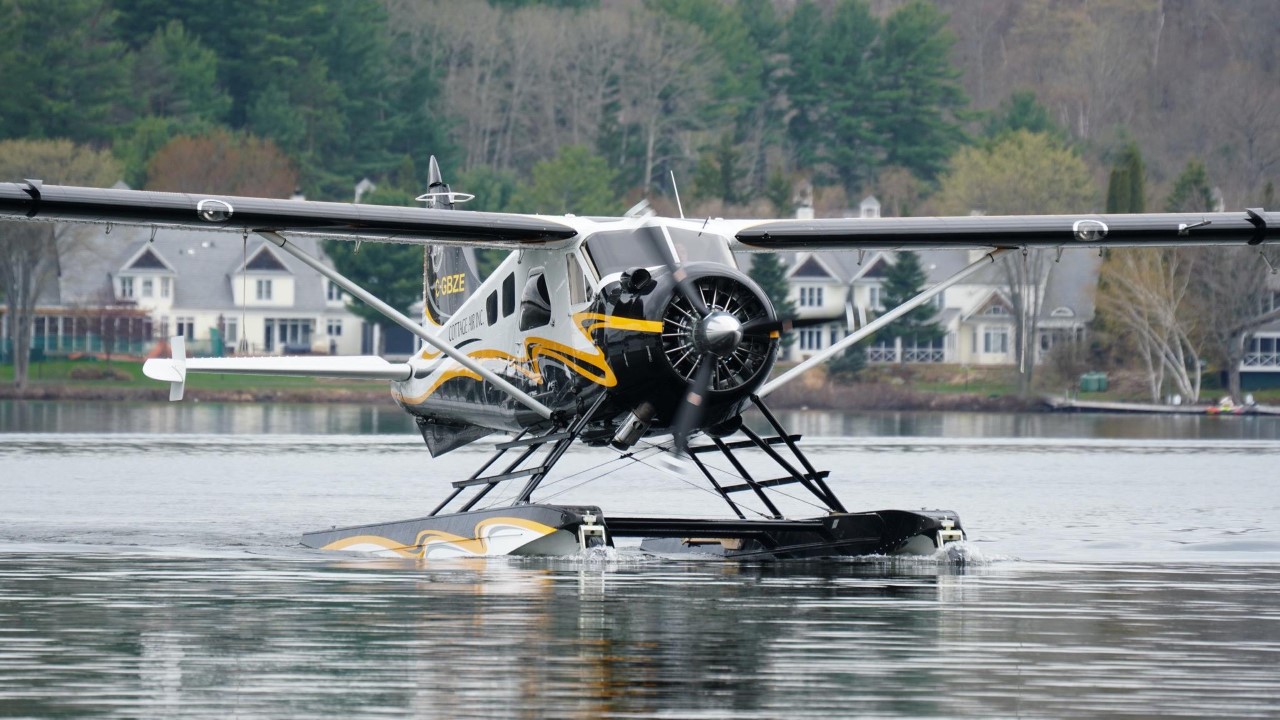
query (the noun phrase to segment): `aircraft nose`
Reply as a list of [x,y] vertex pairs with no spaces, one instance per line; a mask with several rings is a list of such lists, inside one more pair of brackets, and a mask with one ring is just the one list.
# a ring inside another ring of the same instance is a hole
[[742,324],[737,317],[729,313],[721,311],[714,311],[699,324],[697,335],[698,343],[704,351],[709,352],[719,357],[727,357],[735,351],[743,338],[743,329]]

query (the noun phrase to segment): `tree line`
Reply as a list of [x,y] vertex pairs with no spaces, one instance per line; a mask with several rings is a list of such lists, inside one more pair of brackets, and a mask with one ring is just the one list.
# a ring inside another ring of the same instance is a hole
[[[462,3],[428,0],[234,0],[214,12],[194,0],[64,0],[53,13],[37,0],[0,0],[0,140],[68,141],[107,154],[131,187],[285,196],[299,190],[314,199],[350,200],[355,182],[369,177],[379,188],[364,201],[409,204],[425,185],[426,157],[437,154],[453,186],[477,194],[474,209],[553,213],[616,213],[643,197],[673,210],[673,173],[692,213],[723,215],[789,215],[797,201],[811,201],[820,215],[837,213],[874,191],[889,216],[929,213],[1135,211],[1149,207],[1240,207],[1272,201],[1280,151],[1279,52],[1268,29],[1280,24],[1280,5],[1264,0],[1232,2],[1145,0],[651,0],[639,3],[581,0],[496,0]],[[368,262],[411,272],[409,259],[369,257]],[[1046,271],[1008,280],[1011,290],[1044,281]],[[1033,328],[1014,343],[1024,354],[1036,337]]]

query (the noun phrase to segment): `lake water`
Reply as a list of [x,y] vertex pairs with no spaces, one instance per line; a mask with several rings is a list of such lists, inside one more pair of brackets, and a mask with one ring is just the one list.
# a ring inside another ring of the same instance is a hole
[[[565,558],[423,563],[306,550],[296,543],[307,529],[420,516],[446,494],[449,482],[475,469],[492,440],[431,461],[408,420],[395,407],[0,402],[0,717],[614,717],[618,718],[1280,716],[1280,418],[890,413],[783,413],[851,509],[942,507],[960,512],[970,539],[935,558],[733,563],[653,559],[630,547]],[[719,498],[662,463],[624,467],[610,451],[586,449],[568,455],[558,482],[548,481],[539,500],[595,503],[616,514],[724,515]],[[784,508],[796,516],[816,512],[794,493]]]

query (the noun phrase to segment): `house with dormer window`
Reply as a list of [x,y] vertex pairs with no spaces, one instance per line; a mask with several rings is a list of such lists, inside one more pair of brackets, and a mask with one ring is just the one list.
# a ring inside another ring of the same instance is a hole
[[[132,300],[151,313],[159,337],[183,335],[192,354],[297,354],[316,353],[357,354],[362,352],[363,321],[347,310],[344,296],[332,283],[262,238],[238,238],[194,231],[167,230],[159,232],[154,239],[138,237],[121,253],[125,260],[111,274],[120,301]],[[306,239],[294,240],[309,253],[323,258],[318,242]]]
[[[81,351],[100,352],[113,343],[103,343],[105,333],[115,336],[115,352],[145,354],[156,341],[178,334],[186,339],[189,355],[266,354],[362,354],[374,352],[365,322],[346,308],[346,296],[329,280],[261,238],[172,229],[151,230],[127,227],[88,236],[63,263],[64,272],[41,298],[37,312],[34,347],[49,353]],[[310,254],[328,263],[318,241],[307,238],[291,239]]]

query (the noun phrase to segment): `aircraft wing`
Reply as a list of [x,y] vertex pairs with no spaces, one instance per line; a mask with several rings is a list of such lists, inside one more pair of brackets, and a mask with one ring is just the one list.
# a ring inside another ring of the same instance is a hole
[[577,235],[573,228],[538,216],[296,200],[283,200],[191,193],[177,193],[48,185],[29,180],[23,183],[0,183],[0,219],[168,227],[236,233],[270,231],[286,235],[309,235],[327,238],[398,243],[516,247],[554,243]]
[[1235,212],[1203,213],[1113,214],[924,217],[918,218],[866,218],[758,221],[739,225],[730,233],[736,240],[735,249],[761,251],[870,249],[881,250],[916,249],[979,249],[1005,247],[1141,247],[1195,245],[1262,244],[1280,241],[1280,213],[1253,209]]

